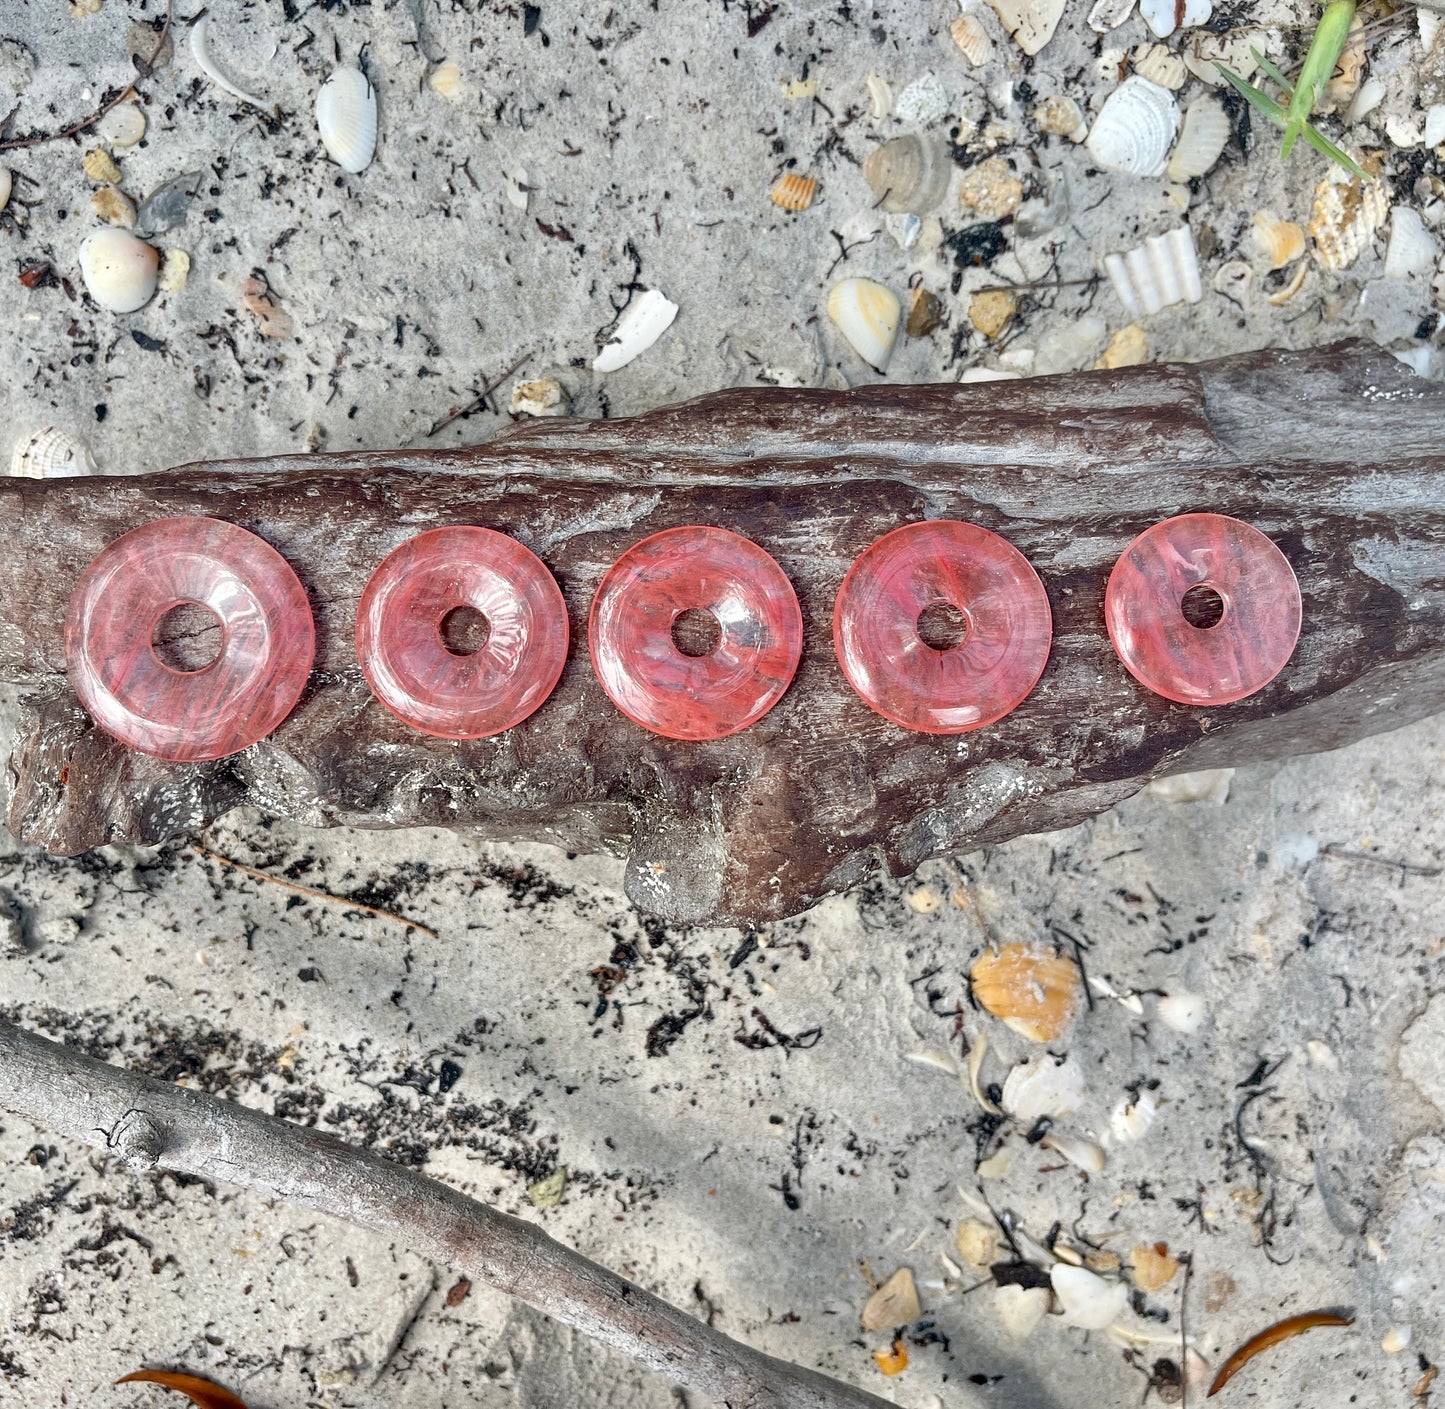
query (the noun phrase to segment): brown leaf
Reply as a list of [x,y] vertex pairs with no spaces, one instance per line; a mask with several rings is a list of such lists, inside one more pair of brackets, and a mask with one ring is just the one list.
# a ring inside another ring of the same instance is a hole
[[188,1396],[199,1409],[247,1409],[245,1403],[230,1391],[204,1378],[184,1373],[147,1370],[141,1370],[127,1375],[116,1381],[117,1385],[133,1382],[145,1382],[176,1390]]
[[1348,1327],[1354,1324],[1354,1317],[1347,1318],[1331,1312],[1314,1312],[1291,1317],[1265,1329],[1248,1340],[1233,1353],[1215,1376],[1206,1397],[1213,1397],[1250,1360],[1263,1351],[1281,1342],[1318,1327]]

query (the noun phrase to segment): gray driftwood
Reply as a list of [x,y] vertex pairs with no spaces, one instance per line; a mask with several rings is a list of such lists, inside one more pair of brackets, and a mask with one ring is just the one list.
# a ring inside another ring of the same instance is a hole
[[[0,675],[34,687],[35,711],[14,752],[10,829],[49,850],[70,854],[119,838],[150,843],[195,829],[244,802],[318,826],[443,825],[628,855],[628,891],[640,906],[683,921],[748,922],[789,915],[882,869],[907,874],[926,858],[1070,824],[1110,807],[1158,775],[1330,749],[1445,707],[1445,388],[1418,380],[1386,353],[1361,344],[985,385],[874,386],[847,392],[735,389],[624,421],[528,424],[477,448],[209,463],[143,477],[0,483]],[[312,595],[318,623],[318,661],[306,699],[276,735],[239,757],[206,766],[172,766],[127,751],[93,728],[65,684],[61,624],[69,592],[90,558],[115,535],[161,515],[194,513],[229,518],[266,537],[294,564]],[[883,531],[921,517],[962,517],[1003,533],[1031,559],[1048,589],[1057,628],[1051,660],[1036,693],[1008,719],[975,734],[943,739],[905,732],[866,709],[842,680],[830,641],[832,599],[853,557]],[[630,544],[665,527],[699,521],[736,528],[776,555],[796,585],[808,625],[804,660],[789,695],[762,722],[735,737],[704,745],[662,741],[618,716],[592,675],[584,642],[587,605],[607,565]],[[370,699],[350,643],[359,590],[384,553],[424,526],[480,522],[517,535],[553,568],[569,600],[574,653],[555,696],[524,725],[496,738],[457,746],[412,733]],[[1284,549],[1304,589],[1304,632],[1288,669],[1255,698],[1213,711],[1172,705],[1133,682],[1113,655],[1101,621],[1105,580],[1120,549],[1152,522],[1189,509],[1230,513],[1258,525]]]
[[109,1065],[0,1021],[0,1107],[55,1133],[108,1152],[136,1171],[168,1170],[232,1184],[382,1233],[434,1262],[454,1267],[469,1278],[500,1289],[689,1389],[732,1409],[887,1409],[889,1401],[750,1349],[552,1239],[535,1225],[499,1212],[417,1172],[327,1135],[194,1091]]

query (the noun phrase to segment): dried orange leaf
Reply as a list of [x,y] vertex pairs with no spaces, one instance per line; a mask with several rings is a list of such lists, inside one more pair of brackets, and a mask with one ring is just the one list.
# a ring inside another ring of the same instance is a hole
[[204,1378],[184,1373],[142,1370],[124,1376],[114,1383],[118,1385],[133,1382],[153,1383],[185,1394],[201,1409],[247,1409],[245,1403],[230,1391]]
[[1353,1318],[1346,1318],[1333,1313],[1317,1312],[1294,1316],[1265,1329],[1241,1345],[1227,1360],[1214,1378],[1206,1397],[1213,1397],[1249,1361],[1263,1351],[1279,1343],[1317,1327],[1347,1327],[1353,1324]]

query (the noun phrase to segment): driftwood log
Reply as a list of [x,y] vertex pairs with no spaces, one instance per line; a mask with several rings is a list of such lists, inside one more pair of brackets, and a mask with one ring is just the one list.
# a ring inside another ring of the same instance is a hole
[[[149,844],[199,828],[240,803],[320,826],[448,826],[628,856],[627,890],[638,905],[676,920],[746,923],[789,915],[882,869],[905,875],[927,858],[1074,823],[1114,805],[1156,776],[1333,748],[1445,708],[1445,387],[1420,380],[1379,348],[1358,344],[983,385],[873,386],[852,391],[736,389],[626,420],[520,425],[479,448],[216,462],[138,477],[0,482],[0,676],[32,687],[33,708],[14,749],[9,827],[20,837],[63,855],[122,839]],[[65,683],[61,622],[76,578],[105,543],[143,522],[169,514],[207,514],[239,523],[278,547],[308,586],[317,619],[317,663],[303,703],[273,736],[240,756],[208,765],[169,765],[127,750],[94,728]],[[868,710],[843,681],[830,641],[833,596],[854,556],[886,530],[923,517],[961,517],[1002,533],[1028,556],[1047,586],[1056,625],[1051,660],[1035,692],[1014,714],[978,733],[942,738],[906,732]],[[619,716],[594,679],[584,642],[587,605],[609,563],[641,536],[688,522],[714,523],[748,535],[777,557],[795,584],[807,623],[804,657],[791,691],[757,726],[702,745],[659,739]],[[556,694],[523,725],[495,738],[459,744],[414,734],[370,698],[351,641],[358,594],[380,557],[423,527],[481,522],[514,535],[540,555],[562,583],[573,625],[573,652]],[[1192,509],[1228,513],[1257,525],[1285,551],[1302,585],[1305,624],[1292,662],[1266,690],[1236,705],[1204,710],[1169,703],[1136,684],[1113,655],[1102,621],[1103,589],[1119,551],[1152,522]]]

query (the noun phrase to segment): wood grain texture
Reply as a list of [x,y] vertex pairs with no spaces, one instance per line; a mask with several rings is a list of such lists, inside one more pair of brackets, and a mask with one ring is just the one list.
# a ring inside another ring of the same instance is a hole
[[[11,830],[65,855],[116,839],[151,842],[196,829],[241,802],[320,826],[443,825],[628,855],[627,890],[640,906],[680,921],[745,923],[788,915],[883,868],[905,875],[926,858],[1070,824],[1110,807],[1156,776],[1333,748],[1445,708],[1445,387],[1419,380],[1384,351],[1360,344],[984,385],[876,386],[845,392],[744,388],[617,422],[526,424],[474,449],[218,462],[133,478],[0,482],[0,675],[34,687],[34,711],[12,758]],[[119,533],[164,514],[207,514],[243,525],[280,549],[307,587],[317,618],[317,665],[301,705],[272,737],[232,760],[173,766],[126,751],[93,728],[65,683],[61,625],[69,592],[90,558]],[[1028,556],[1048,591],[1056,637],[1044,676],[1021,708],[989,728],[956,738],[908,733],[874,713],[846,685],[831,647],[833,599],[853,558],[886,530],[923,517],[965,519],[1001,534]],[[612,560],[643,536],[699,521],[739,531],[774,555],[795,585],[805,620],[804,658],[788,695],[752,729],[707,744],[651,736],[616,712],[589,669],[583,630],[592,596]],[[370,697],[351,648],[358,597],[378,560],[421,528],[475,522],[513,535],[539,555],[561,582],[574,632],[569,661],[555,694],[522,725],[494,738],[452,742],[411,732]],[[1104,587],[1118,553],[1153,522],[1196,509],[1232,515],[1261,528],[1289,558],[1303,590],[1304,627],[1289,666],[1257,696],[1212,710],[1169,703],[1132,680],[1112,651],[1103,624]]]

